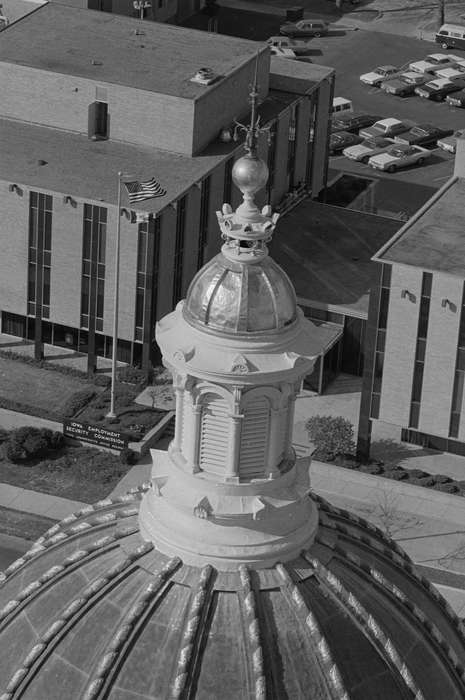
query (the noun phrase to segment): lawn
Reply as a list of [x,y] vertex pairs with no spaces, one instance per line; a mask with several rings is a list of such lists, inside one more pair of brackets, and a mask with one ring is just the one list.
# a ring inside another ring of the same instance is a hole
[[34,459],[27,463],[11,463],[4,455],[2,450],[0,457],[0,483],[6,483],[20,487],[87,503],[92,503],[108,496],[116,486],[118,482],[131,467],[121,464],[118,455],[91,447],[67,445],[54,454],[40,460]]
[[0,506],[0,533],[10,535],[33,541],[37,540],[46,531],[54,525],[56,521],[47,517],[31,514]]
[[38,415],[61,421],[63,408],[72,395],[87,387],[93,387],[96,392],[101,391],[103,387],[97,387],[83,379],[47,369],[43,369],[27,363],[0,357],[0,401],[4,398],[3,407],[26,411],[34,415]]

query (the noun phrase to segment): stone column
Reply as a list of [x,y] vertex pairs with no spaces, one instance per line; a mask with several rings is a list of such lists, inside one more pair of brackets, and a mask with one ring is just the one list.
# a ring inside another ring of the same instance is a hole
[[194,403],[192,409],[192,429],[190,445],[189,462],[192,466],[192,472],[197,473],[200,471],[199,460],[200,436],[201,428],[201,421],[202,405],[198,403]]
[[288,410],[287,407],[281,407],[277,409],[271,409],[270,420],[268,446],[268,455],[267,459],[268,463],[268,474],[270,477],[279,474],[278,464],[280,463],[279,457],[281,441],[286,436],[287,424],[286,426]]
[[174,385],[176,404],[175,409],[176,413],[175,422],[175,433],[173,443],[173,448],[180,451],[181,447],[183,426],[183,409],[185,385],[185,378],[177,374],[173,378],[173,387]]
[[240,387],[234,387],[234,395],[233,413],[230,414],[231,423],[230,428],[230,449],[229,456],[226,467],[225,477],[225,481],[230,482],[239,482],[239,465],[241,438],[241,433],[243,414],[240,413],[240,405],[242,393]]

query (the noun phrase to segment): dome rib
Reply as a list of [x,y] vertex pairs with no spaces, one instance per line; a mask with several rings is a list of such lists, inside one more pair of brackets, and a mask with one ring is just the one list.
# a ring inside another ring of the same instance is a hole
[[332,700],[351,700],[344,686],[341,674],[333,657],[330,648],[316,617],[307,605],[296,584],[293,580],[286,566],[278,563],[275,567],[282,578],[290,607],[293,608],[315,651],[323,671],[321,678],[327,687],[328,693]]
[[125,659],[125,653],[133,643],[144,620],[153,613],[153,609],[157,604],[160,595],[168,580],[181,565],[181,561],[177,556],[168,561],[145,587],[119,621],[117,629],[107,644],[105,650],[96,664],[95,669],[83,694],[82,700],[96,700],[105,697],[118,673],[118,667],[121,661]]
[[97,577],[85,587],[83,591],[63,608],[58,616],[39,637],[38,641],[25,656],[20,666],[7,683],[6,688],[6,693],[20,693],[26,689],[32,677],[45,662],[61,639],[74,625],[81,617],[93,607],[96,601],[107,593],[109,589],[113,588],[127,576],[127,569],[138,559],[153,549],[153,543],[144,543],[133,550],[119,562],[106,571],[104,576]]
[[260,623],[257,608],[257,604],[256,595],[253,589],[252,580],[250,572],[246,566],[242,565],[239,568],[240,583],[242,598],[247,624],[245,637],[249,648],[248,657],[251,674],[254,684],[253,697],[257,700],[264,700],[267,696],[267,688],[264,664],[264,651],[262,645]]
[[178,655],[171,696],[175,700],[186,695],[188,689],[190,690],[196,675],[195,667],[198,662],[200,644],[202,633],[202,625],[205,621],[211,598],[211,582],[214,571],[212,565],[207,565],[200,571],[200,577],[196,592],[191,601],[182,636],[182,645]]
[[416,700],[424,700],[424,696],[416,684],[410,671],[403,661],[394,644],[382,627],[366,609],[355,594],[347,589],[339,578],[316,559],[310,557],[306,552],[303,557],[314,567],[318,577],[326,586],[348,613],[352,614],[361,626],[364,632],[372,644],[377,648],[387,664],[391,666],[397,672],[399,684],[406,686]]

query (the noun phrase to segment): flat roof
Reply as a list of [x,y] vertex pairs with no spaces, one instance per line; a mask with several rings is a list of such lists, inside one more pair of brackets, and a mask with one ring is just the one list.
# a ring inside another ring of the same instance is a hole
[[372,256],[381,245],[390,239],[399,226],[399,221],[321,203],[307,199],[279,219],[271,245],[271,254],[287,273],[295,286],[297,296],[311,303],[315,302],[320,306],[336,306],[362,316],[368,315],[369,289],[379,282],[379,268],[372,261]]
[[335,69],[304,60],[305,59],[297,60],[284,59],[279,57],[271,56],[270,71],[270,88],[277,90],[285,90],[292,91],[299,94],[306,94],[323,80],[330,77],[335,74]]
[[[193,158],[155,149],[150,149],[115,141],[93,141],[82,135],[0,119],[0,179],[9,183],[15,183],[29,188],[67,194],[84,200],[103,201],[109,204],[117,204],[117,173],[120,171],[137,175],[135,179],[145,180],[153,177],[168,191],[164,197],[138,202],[132,209],[151,211],[155,213],[180,196],[195,182],[201,179],[226,157],[232,148],[219,143],[215,153]],[[129,207],[128,199],[123,196],[122,207]],[[46,165],[40,165],[38,161],[45,161]]]
[[48,3],[2,31],[0,46],[0,61],[58,73],[72,75],[103,82],[118,84],[188,99],[193,99],[216,87],[217,82],[207,87],[190,82],[190,78],[202,67],[209,67],[218,75],[225,76],[232,73],[253,58],[258,51],[268,50],[265,45],[257,42],[160,23],[130,18],[111,13],[77,8]]
[[[143,180],[155,177],[168,192],[164,197],[139,202],[133,209],[158,212],[170,202],[184,194],[191,185],[205,176],[237,150],[242,148],[241,142],[223,144],[219,140],[214,141],[198,156],[191,157],[151,148],[147,148],[114,140],[102,141],[92,141],[85,135],[33,125],[8,119],[0,119],[0,180],[33,188],[72,195],[85,200],[101,200],[109,204],[117,204],[117,172],[131,172]],[[264,125],[299,97],[297,94],[271,91],[257,110]],[[128,207],[128,203],[123,196],[122,206]],[[39,160],[46,161],[46,165],[38,165]]]
[[465,199],[465,179],[455,176],[444,185],[375,255],[374,259],[382,262],[399,263],[434,271],[439,271],[463,277],[465,269],[465,218],[463,212],[463,203]]

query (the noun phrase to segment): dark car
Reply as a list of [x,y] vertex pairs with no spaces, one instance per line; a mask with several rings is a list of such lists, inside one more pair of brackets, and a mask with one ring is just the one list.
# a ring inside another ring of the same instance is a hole
[[363,113],[349,113],[333,117],[331,123],[331,132],[334,133],[341,131],[352,132],[356,132],[360,129],[370,126],[382,118],[380,116]]
[[414,92],[420,97],[437,101],[441,101],[450,93],[457,92],[465,88],[465,82],[462,80],[457,80],[451,81],[447,79],[435,79],[421,86],[416,87]]
[[395,137],[396,142],[412,145],[428,145],[435,144],[439,138],[451,135],[454,131],[451,129],[445,129],[429,124],[420,124],[413,127],[408,131],[401,134]]
[[318,37],[326,35],[328,32],[328,24],[324,21],[320,19],[305,19],[295,22],[286,22],[285,24],[281,25],[279,30],[281,34],[292,37],[298,37],[302,36],[309,37]]
[[345,148],[360,143],[363,139],[355,133],[341,131],[330,134],[329,151],[330,155],[334,155],[340,152]]
[[456,107],[465,108],[465,89],[453,93],[446,96],[446,102],[450,105]]

